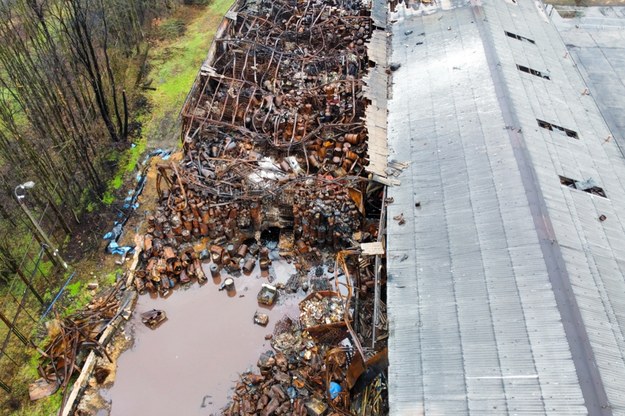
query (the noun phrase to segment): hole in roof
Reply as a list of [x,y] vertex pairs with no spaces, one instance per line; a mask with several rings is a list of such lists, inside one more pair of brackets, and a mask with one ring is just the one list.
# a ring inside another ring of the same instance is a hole
[[599,196],[604,198],[608,198],[603,188],[597,185],[593,178],[588,179],[583,181],[579,181],[563,176],[559,176],[560,181],[561,185],[574,189],[580,190],[590,194]]
[[545,129],[559,133],[571,138],[580,140],[577,132],[555,124],[551,123],[539,119],[535,119],[540,127]]
[[507,35],[507,36],[517,40],[522,41],[528,42],[532,44],[535,44],[535,41],[529,38],[510,32],[506,31],[503,32]]
[[545,73],[525,66],[516,64],[517,68],[521,71],[544,79],[550,80],[550,76],[549,75]]

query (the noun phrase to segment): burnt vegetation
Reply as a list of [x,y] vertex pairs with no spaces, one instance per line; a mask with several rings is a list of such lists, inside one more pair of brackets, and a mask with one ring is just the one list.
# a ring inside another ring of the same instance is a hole
[[94,221],[84,219],[101,201],[120,155],[142,131],[136,116],[145,100],[142,96],[145,73],[142,69],[150,44],[152,18],[170,13],[181,1],[171,0],[10,0],[0,2],[0,235],[0,290],[3,299],[0,366],[3,371],[0,387],[15,397],[21,397],[23,386],[11,385],[13,375],[25,359],[32,345],[30,338],[41,314],[57,291],[64,272],[45,247],[43,239],[16,201],[16,186],[32,180],[37,186],[20,190],[34,218],[56,246],[78,246],[71,255],[62,249],[64,258],[79,258],[85,250],[77,244],[66,244],[78,234],[94,232]]
[[[77,224],[86,206],[102,199],[113,165],[113,156],[129,144],[133,108],[128,104],[136,102],[141,79],[126,79],[127,70],[148,46],[145,37],[147,22],[160,10],[167,10],[167,1],[71,0],[56,1],[36,0],[17,0],[0,4],[0,189],[0,226],[15,233],[15,227],[24,221],[13,197],[13,187],[27,180],[33,180],[38,186],[31,193],[35,206],[51,205],[50,216],[43,219],[49,223],[62,224],[64,236]],[[9,240],[3,239],[2,243],[9,252],[16,251]]]

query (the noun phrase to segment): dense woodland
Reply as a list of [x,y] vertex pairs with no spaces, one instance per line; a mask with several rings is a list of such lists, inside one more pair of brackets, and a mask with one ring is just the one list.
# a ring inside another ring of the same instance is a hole
[[151,19],[169,13],[177,4],[177,0],[3,0],[0,4],[0,235],[0,279],[6,280],[15,275],[16,259],[19,254],[16,245],[30,226],[17,204],[13,195],[15,186],[27,180],[35,181],[37,187],[29,192],[29,202],[37,207],[49,204],[48,214],[44,220],[61,226],[67,233],[79,220],[86,206],[101,199],[116,162],[115,158],[140,132],[140,127],[133,121],[142,104],[141,91],[145,78],[145,59],[149,46],[148,35]]

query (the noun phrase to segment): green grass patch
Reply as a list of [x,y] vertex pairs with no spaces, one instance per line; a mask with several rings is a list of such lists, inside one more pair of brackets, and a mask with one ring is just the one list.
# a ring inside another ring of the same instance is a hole
[[111,192],[107,191],[104,195],[102,199],[102,202],[106,205],[111,205],[115,200],[115,198]]
[[103,285],[106,286],[113,286],[116,282],[118,273],[119,275],[123,275],[124,271],[120,266],[113,271],[110,272],[105,275],[102,281]]
[[40,281],[43,279],[55,281],[57,276],[54,271],[55,265],[49,260],[43,260],[39,262],[37,269],[37,273],[33,280]]
[[86,211],[89,213],[91,213],[97,208],[98,204],[94,201],[90,201],[87,205],[86,207]]
[[113,189],[118,189],[122,186],[124,177],[128,174],[134,172],[134,171],[141,156],[144,152],[146,148],[146,142],[144,139],[140,139],[122,155],[116,176],[111,180],[110,184]]
[[152,50],[149,58],[152,63],[152,69],[150,76],[154,81],[152,85],[157,89],[146,94],[152,105],[151,118],[147,120],[144,131],[150,139],[161,131],[162,124],[166,121],[174,122],[207,54],[216,29],[223,16],[232,4],[233,0],[216,0],[209,6],[201,8],[196,8],[195,18],[187,23],[185,34],[170,42],[163,42]]
[[121,175],[117,175],[119,176],[116,176],[111,180],[110,185],[113,189],[118,189],[122,186],[123,182]]
[[82,284],[79,280],[78,282],[73,283],[68,285],[66,288],[67,291],[70,296],[75,297],[80,293],[80,291]]
[[35,380],[39,378],[38,368],[40,360],[39,354],[32,354],[27,362],[27,365],[22,368],[21,373],[26,379]]
[[57,415],[62,402],[62,392],[59,390],[54,394],[46,398],[41,399],[35,402],[31,402],[12,414],[16,416],[50,416]]
[[77,281],[68,285],[65,290],[66,301],[64,302],[68,305],[63,309],[62,307],[62,316],[68,316],[84,308],[88,304],[91,299],[91,295],[86,289],[85,283],[81,281]]
[[[114,192],[122,187],[129,174],[133,173],[141,157],[145,151],[147,143],[145,139],[140,139],[131,147],[126,150],[120,157],[115,176],[108,182],[107,189],[101,201],[106,205],[111,205],[115,200]],[[96,208],[94,205],[91,210]],[[89,210],[89,206],[86,208]]]
[[158,26],[156,32],[156,36],[161,39],[175,39],[181,36],[185,33],[186,29],[185,23],[182,19],[172,18],[167,19]]

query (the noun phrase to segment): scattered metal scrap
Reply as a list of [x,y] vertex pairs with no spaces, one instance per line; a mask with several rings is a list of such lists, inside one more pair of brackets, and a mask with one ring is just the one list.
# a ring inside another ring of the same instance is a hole
[[141,319],[142,323],[149,327],[150,329],[154,329],[157,327],[167,319],[166,313],[162,310],[153,309],[146,312],[141,313]]
[[382,302],[381,317],[377,324],[378,333],[372,348],[363,348],[362,344],[369,341],[372,335],[374,292],[374,257],[355,250],[344,250],[338,253],[334,268],[334,290],[313,292],[300,302],[300,314],[297,322],[287,317],[277,323],[272,339],[273,350],[262,354],[257,365],[261,374],[244,373],[235,388],[231,404],[221,413],[228,416],[258,414],[266,416],[284,414],[298,415],[383,415],[387,410],[386,369],[388,365],[385,346],[386,334],[386,314]]
[[267,351],[260,356],[257,364],[260,374],[246,373],[241,376],[241,381],[236,385],[232,402],[222,413],[228,416],[257,414],[264,416],[283,414],[302,416],[309,414],[322,415],[329,406],[324,403],[323,392],[324,376],[323,347],[319,347],[310,336],[303,332],[297,323],[286,318],[276,326],[272,343],[277,352]]
[[343,322],[345,311],[345,306],[340,296],[334,292],[328,291],[323,292],[316,292],[310,295],[300,303],[300,320],[306,329],[322,325],[329,325]]
[[262,326],[267,326],[268,322],[269,322],[269,318],[267,314],[263,313],[256,311],[258,312],[255,312],[253,320],[255,324]]
[[[32,385],[32,390],[40,390],[42,385],[46,383],[63,388],[67,386],[72,376],[76,370],[80,371],[79,364],[89,350],[94,350],[98,353],[108,357],[106,351],[98,341],[99,336],[110,322],[119,314],[126,314],[130,312],[126,310],[130,298],[122,296],[121,284],[119,283],[105,294],[94,299],[83,309],[63,319],[58,319],[51,321],[49,329],[49,340],[46,346],[40,351],[41,355],[38,371],[44,381],[38,381]],[[34,393],[35,398],[45,397],[38,393]],[[49,390],[48,394],[55,392],[57,388]]]
[[263,284],[257,296],[258,303],[264,305],[268,306],[272,306],[275,302],[278,295],[277,287],[267,284]]

